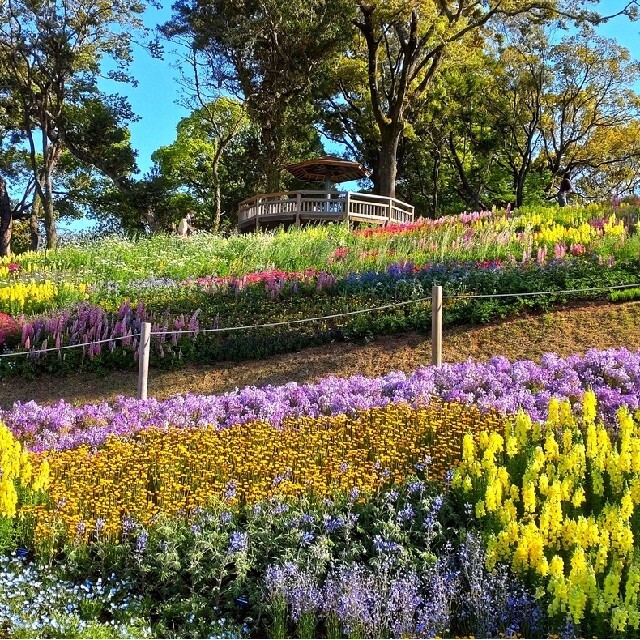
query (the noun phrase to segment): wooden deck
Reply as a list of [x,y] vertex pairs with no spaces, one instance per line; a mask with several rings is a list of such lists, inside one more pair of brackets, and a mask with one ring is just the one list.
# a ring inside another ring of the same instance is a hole
[[281,225],[285,226],[306,224],[312,222],[338,222],[347,220],[359,223],[369,223],[381,225],[411,223],[414,218],[414,207],[394,198],[354,192],[322,191],[297,191],[257,195],[240,203],[238,211],[238,229],[244,232],[274,228]]

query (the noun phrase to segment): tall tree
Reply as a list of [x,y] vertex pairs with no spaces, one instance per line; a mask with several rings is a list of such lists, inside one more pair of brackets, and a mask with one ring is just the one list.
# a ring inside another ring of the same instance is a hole
[[245,105],[251,120],[260,127],[262,149],[261,186],[268,191],[277,191],[281,183],[281,171],[284,164],[293,160],[288,147],[289,134],[310,115],[307,105],[313,97],[331,90],[327,69],[351,37],[350,29],[353,10],[352,0],[213,0],[206,2],[195,0],[178,0],[174,6],[174,18],[162,28],[166,36],[183,40],[205,63],[208,74],[203,80],[239,98]]
[[426,93],[446,56],[453,54],[463,58],[466,47],[482,47],[483,30],[490,21],[523,16],[539,21],[561,16],[582,20],[600,21],[604,19],[595,12],[587,12],[584,8],[597,0],[400,0],[394,3],[383,0],[356,0],[359,14],[354,23],[361,34],[365,45],[361,54],[366,58],[369,96],[380,138],[377,190],[381,195],[395,196],[398,148],[406,125],[410,123],[409,107]]
[[[626,161],[629,154],[637,155],[637,145],[631,145],[625,150],[622,146],[610,143],[603,144],[609,131],[614,137],[640,116],[640,96],[633,89],[634,83],[640,80],[640,63],[631,60],[629,51],[613,40],[597,36],[591,28],[586,27],[578,34],[565,38],[550,49],[547,62],[548,68],[540,124],[544,145],[542,151],[545,163],[552,175],[557,176],[563,172],[597,167],[601,163],[610,165],[615,159],[609,154],[616,149],[618,161]],[[609,153],[600,153],[600,149],[608,148]]]
[[176,141],[155,151],[152,158],[157,163],[162,174],[172,179],[178,188],[185,191],[192,199],[195,208],[200,209],[201,216],[207,219],[209,225],[215,232],[219,228],[222,215],[222,189],[220,175],[220,167],[224,160],[225,152],[247,125],[247,119],[243,106],[237,101],[224,96],[213,102],[206,103],[178,124]]
[[540,153],[542,143],[540,127],[543,105],[543,97],[549,83],[550,73],[547,62],[548,53],[551,46],[544,26],[520,19],[512,22],[505,30],[506,44],[501,50],[498,62],[494,70],[492,95],[502,146],[499,162],[511,173],[515,204],[518,208],[524,203],[526,183],[536,157]]
[[30,204],[33,196],[34,184],[31,173],[28,169],[26,153],[20,148],[22,138],[15,128],[12,122],[12,110],[10,104],[0,102],[0,256],[8,256],[11,252],[11,245],[13,225],[13,220],[25,218],[28,214]]
[[97,78],[104,58],[109,56],[116,66],[108,75],[115,80],[131,80],[125,73],[131,58],[131,47],[134,34],[142,29],[141,14],[147,5],[143,0],[4,0],[0,5],[0,76],[3,80],[0,99],[11,99],[19,113],[20,129],[26,138],[35,187],[43,210],[48,247],[55,247],[57,239],[53,178],[54,170],[66,145],[65,110],[68,105],[78,105],[96,93]]

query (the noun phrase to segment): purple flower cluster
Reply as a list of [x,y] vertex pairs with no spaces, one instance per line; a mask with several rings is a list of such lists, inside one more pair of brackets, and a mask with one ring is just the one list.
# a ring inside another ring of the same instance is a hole
[[[524,632],[540,633],[541,611],[537,606],[534,596],[504,568],[491,573],[475,561],[483,558],[482,550],[475,540],[463,545],[460,554],[449,546],[434,564],[419,575],[407,566],[391,571],[377,571],[359,562],[337,565],[323,578],[291,562],[270,566],[265,573],[265,586],[269,601],[286,603],[291,621],[297,623],[304,614],[311,614],[317,620],[336,620],[341,634],[348,637],[433,637],[447,634],[454,630],[485,637],[514,637]],[[472,583],[466,578],[474,570]]]
[[469,362],[422,367],[410,375],[397,371],[377,378],[355,376],[347,379],[328,377],[316,384],[300,385],[294,382],[279,386],[248,387],[221,395],[178,395],[167,400],[148,399],[144,401],[121,397],[114,404],[102,403],[76,407],[63,401],[51,406],[40,406],[34,402],[16,403],[12,409],[0,411],[0,418],[18,438],[35,451],[51,449],[64,450],[86,444],[97,448],[109,436],[125,437],[147,428],[192,427],[224,428],[261,419],[279,427],[287,417],[352,414],[356,411],[398,402],[425,403],[434,398],[465,403],[510,413],[522,408],[535,419],[544,419],[550,397],[567,398],[579,409],[584,390],[593,389],[597,396],[600,413],[608,424],[615,425],[615,411],[624,404],[634,411],[640,404],[640,353],[623,349],[591,350],[584,356],[576,355],[562,358],[554,354],[546,354],[539,364],[529,361],[511,362],[503,357],[495,357],[484,363]]
[[[197,333],[200,327],[198,318],[199,310],[190,316],[183,315],[170,317],[168,313],[161,314],[149,313],[141,301],[134,306],[127,300],[122,302],[116,314],[109,313],[101,306],[82,303],[69,309],[60,311],[49,317],[43,315],[23,324],[20,348],[29,351],[90,343],[83,347],[84,354],[91,358],[100,354],[105,348],[113,352],[117,346],[130,347],[134,357],[137,357],[138,338],[143,322],[151,322],[153,332],[187,330]],[[177,346],[179,334],[173,334],[169,339],[164,335],[157,336],[158,348],[162,355],[163,345],[168,339]]]

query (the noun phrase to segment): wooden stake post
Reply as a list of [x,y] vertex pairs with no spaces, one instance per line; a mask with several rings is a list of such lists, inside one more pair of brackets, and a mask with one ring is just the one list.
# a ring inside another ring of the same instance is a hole
[[432,286],[432,333],[431,337],[432,341],[432,365],[441,366],[442,362],[442,286]]
[[147,400],[147,392],[148,374],[150,345],[151,323],[147,322],[143,322],[139,346],[139,366],[138,389],[138,399],[143,400]]

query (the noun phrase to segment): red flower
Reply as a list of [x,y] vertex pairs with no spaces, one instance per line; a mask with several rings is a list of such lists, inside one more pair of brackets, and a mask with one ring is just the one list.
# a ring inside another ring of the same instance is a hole
[[0,345],[3,345],[8,342],[13,342],[21,337],[21,326],[11,315],[0,312]]

